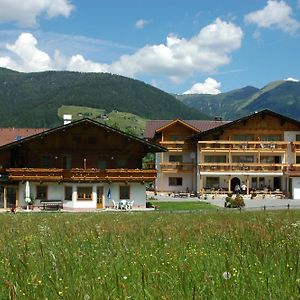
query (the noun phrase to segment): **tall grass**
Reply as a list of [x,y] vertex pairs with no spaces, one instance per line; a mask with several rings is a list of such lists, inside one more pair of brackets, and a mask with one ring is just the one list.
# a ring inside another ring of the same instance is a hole
[[300,246],[300,211],[287,211],[283,212],[213,212],[186,214],[135,213],[87,214],[39,213],[33,214],[0,214],[1,233],[0,238],[0,299],[176,299],[298,299],[300,287],[299,260]]

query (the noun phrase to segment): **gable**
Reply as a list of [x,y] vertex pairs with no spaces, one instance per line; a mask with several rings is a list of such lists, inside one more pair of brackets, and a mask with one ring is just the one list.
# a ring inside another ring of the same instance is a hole
[[86,150],[91,148],[95,148],[94,145],[101,146],[101,149],[106,148],[108,149],[112,147],[116,148],[121,148],[128,144],[135,145],[135,147],[147,149],[148,152],[158,152],[165,151],[164,148],[116,129],[89,119],[83,119],[56,128],[50,129],[41,133],[30,136],[21,140],[17,141],[1,146],[0,149],[6,149],[17,146],[29,146],[32,144],[38,144],[42,147],[46,147],[50,145],[55,145],[56,148],[70,147],[84,148]]

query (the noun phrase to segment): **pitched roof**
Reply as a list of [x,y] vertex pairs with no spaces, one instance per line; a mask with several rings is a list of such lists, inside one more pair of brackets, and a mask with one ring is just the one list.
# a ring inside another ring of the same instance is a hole
[[[230,121],[226,121],[206,120],[181,120],[201,132],[204,131],[220,126],[229,122]],[[149,139],[153,138],[157,130],[163,127],[164,127],[170,123],[174,122],[174,120],[150,120],[148,121],[147,121],[145,130],[144,134],[144,138]]]
[[257,112],[254,113],[246,116],[224,124],[218,127],[212,128],[204,132],[197,133],[191,136],[190,139],[195,140],[196,140],[201,137],[214,132],[218,130],[222,130],[226,128],[230,127],[236,124],[241,123],[245,121],[258,116],[271,115],[286,121],[298,125],[296,126],[300,126],[300,122],[299,121],[280,114],[275,112],[268,109],[264,109],[264,110]]
[[82,123],[85,124],[90,123],[88,124],[93,124],[100,127],[105,129],[111,132],[114,132],[120,135],[126,136],[129,140],[133,140],[143,144],[148,147],[150,153],[151,152],[163,152],[167,150],[165,148],[132,135],[131,135],[109,126],[88,118],[84,118],[76,121],[74,121],[68,124],[59,126],[54,128],[38,132],[37,133],[23,138],[19,140],[14,140],[7,144],[0,145],[0,150],[4,148],[9,148],[16,145],[35,139],[42,136],[47,136],[47,135],[58,131],[67,129]]
[[0,128],[0,146],[14,142],[36,134],[44,131],[48,129],[42,128]]

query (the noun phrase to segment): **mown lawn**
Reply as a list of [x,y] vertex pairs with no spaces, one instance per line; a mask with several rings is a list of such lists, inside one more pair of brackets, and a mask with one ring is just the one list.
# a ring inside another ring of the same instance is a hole
[[299,257],[300,249],[300,211],[248,212],[210,211],[188,214],[144,213],[94,213],[78,214],[56,213],[0,214],[1,233],[0,238],[0,299],[167,299],[299,299],[300,283]]
[[194,202],[174,202],[152,201],[151,204],[157,206],[159,211],[190,211],[206,209],[217,209],[217,207],[209,203],[201,202],[200,201]]

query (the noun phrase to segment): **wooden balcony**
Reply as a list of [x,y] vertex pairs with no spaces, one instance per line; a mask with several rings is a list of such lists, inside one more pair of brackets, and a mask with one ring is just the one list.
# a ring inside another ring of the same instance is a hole
[[[281,141],[242,141],[197,141],[200,146],[200,151],[203,152],[259,152],[269,152],[282,153],[286,152],[289,142]],[[299,146],[300,148],[300,143]]]
[[163,162],[165,163],[160,163],[160,165],[162,172],[183,172],[190,173],[194,171],[194,168],[195,164],[190,162],[190,163],[172,162]]
[[193,146],[189,144],[184,141],[160,141],[160,145],[168,149],[169,152],[175,152],[192,151],[196,151],[192,149],[194,148]]
[[293,152],[297,152],[300,153],[300,141],[295,141],[291,143],[292,149]]
[[11,168],[6,170],[9,180],[18,181],[26,181],[49,182],[124,182],[150,182],[155,180],[157,174],[156,170],[132,169],[108,169],[104,170],[96,169],[72,169],[68,170],[64,169],[53,169],[31,168]]
[[211,173],[218,172],[241,172],[245,173],[249,172],[258,172],[262,173],[266,172],[281,173],[287,170],[288,164],[279,164],[273,163],[275,164],[268,163],[270,164],[254,163],[202,163],[198,165],[198,167],[200,172],[213,172]]

